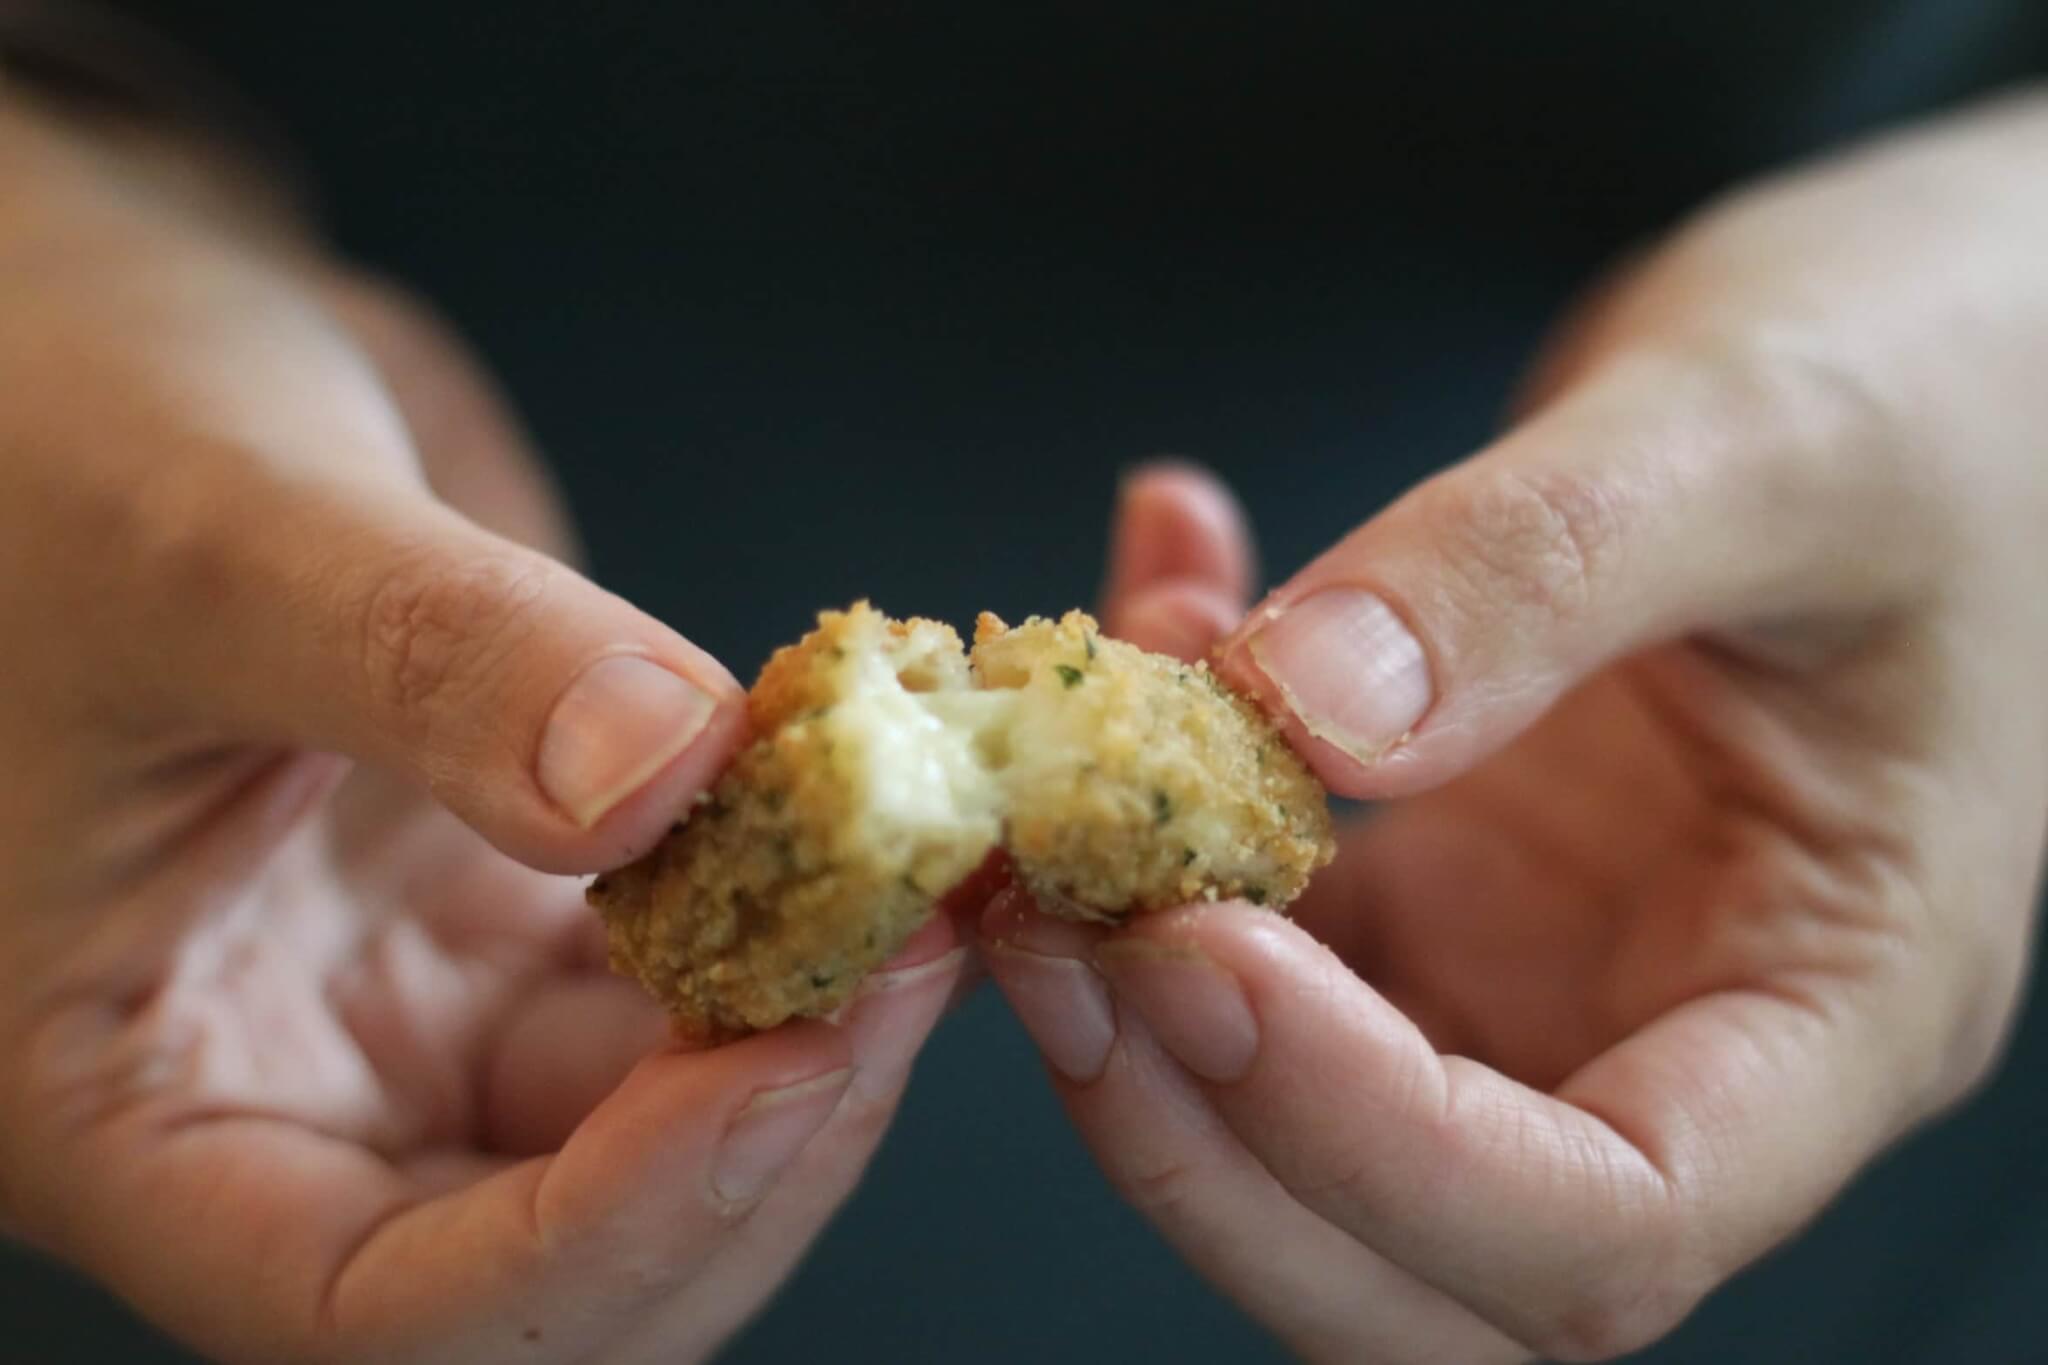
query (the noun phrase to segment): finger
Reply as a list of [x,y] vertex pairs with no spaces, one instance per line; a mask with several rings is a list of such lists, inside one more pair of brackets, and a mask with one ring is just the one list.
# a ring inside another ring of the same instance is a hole
[[986,966],[974,943],[973,925],[978,922],[990,901],[1012,881],[1013,868],[1006,854],[999,848],[992,851],[976,870],[940,898],[936,912],[950,921],[955,941],[963,944],[966,955],[943,1011],[947,1016],[964,1005],[987,978]]
[[1668,1332],[1706,1292],[1817,1209],[1894,1125],[1901,1098],[1869,1061],[1896,1051],[1787,994],[1725,992],[1695,1000],[1588,1065],[1551,1096],[1460,1058],[1438,1056],[1413,1026],[1301,930],[1273,914],[1228,904],[1147,919],[1094,955],[1120,1002],[1135,1010],[1199,1084],[1231,1130],[1298,1200],[1545,1356],[1594,1360],[1636,1348]]
[[447,1362],[507,1358],[571,1360],[625,1313],[695,1272],[827,1119],[852,1077],[845,1038],[824,1025],[782,1031],[713,1053],[652,1056],[590,1117],[558,1156],[520,1163],[459,1192],[431,1199],[397,1169],[357,1145],[269,1117],[176,1113],[169,1100],[145,1101],[41,1147],[41,1225],[58,1251],[108,1282],[169,1330],[225,1359],[274,1361],[321,1357]]
[[417,1206],[380,1225],[344,1263],[326,1296],[334,1338],[356,1355],[454,1361],[501,1358],[521,1348],[554,1360],[575,1359],[610,1340],[620,1324],[668,1299],[698,1275],[828,1123],[852,1082],[852,1058],[845,1039],[827,1026],[804,1026],[705,1053],[664,1052],[648,1057],[579,1127],[562,1150],[457,1195]]
[[1197,465],[1159,461],[1132,473],[1121,487],[1112,535],[1110,574],[1101,598],[1105,628],[1113,635],[1127,639],[1125,613],[1139,593],[1169,583],[1195,585],[1242,608],[1250,593],[1254,571],[1252,545],[1242,512],[1225,484]]
[[1191,662],[1208,658],[1217,641],[1242,620],[1246,603],[1240,597],[1192,580],[1171,580],[1137,590],[1125,598],[1108,633],[1142,648]]
[[376,368],[420,454],[422,469],[436,495],[479,525],[572,564],[579,558],[576,538],[549,477],[492,378],[453,329],[401,289],[355,272],[322,275],[323,298]]
[[574,972],[542,979],[513,1007],[492,1050],[480,1105],[483,1135],[490,1150],[524,1156],[556,1151],[603,1098],[617,1088],[638,1062],[661,1049],[670,1037],[666,1014],[636,983],[598,972]]
[[[509,1008],[487,1058],[480,1114],[484,1144],[492,1151],[526,1156],[556,1150],[592,1110],[645,1057],[671,1045],[672,1031],[666,1012],[638,985],[605,970],[601,946],[590,961],[581,961],[579,932],[566,970],[541,978]],[[907,972],[942,957],[958,945],[952,924],[932,922],[921,928],[869,982],[860,1000],[900,987]],[[970,983],[970,963],[962,962],[954,976],[955,992]]]
[[403,490],[252,483],[237,526],[220,529],[168,592],[184,601],[201,592],[212,608],[168,653],[165,673],[199,720],[244,738],[343,752],[409,776],[513,858],[547,871],[578,872],[613,866],[645,850],[715,776],[745,733],[744,693],[721,665],[677,634],[550,558],[485,531],[437,503]]
[[[226,1361],[368,1358],[422,1365],[486,1360],[672,1359],[700,1354],[754,1309],[848,1192],[893,1114],[913,1059],[951,990],[962,956],[943,920],[868,984],[841,1027],[803,1023],[708,1052],[659,1051],[647,1057],[576,1129],[559,1154],[512,1164],[452,1194],[440,1159],[395,1168],[354,1145],[272,1119],[205,1115],[177,1121],[144,1105],[52,1145],[36,1203],[53,1248],[114,1285],[156,1321]],[[235,1219],[208,1216],[225,1197],[235,1200]]]
[[1686,362],[1632,356],[1610,362],[1490,449],[1419,487],[1341,542],[1277,592],[1224,645],[1226,674],[1267,697],[1323,779],[1345,796],[1395,796],[1440,783],[1500,747],[1594,668],[1649,644],[1701,631],[1752,642],[1878,618],[1911,601],[1945,547],[1943,530],[1924,466],[1883,421],[1876,401],[1796,362]]
[[[638,1357],[642,1338],[659,1346],[647,1359],[689,1358],[694,1340],[706,1351],[756,1308],[848,1193],[877,1145],[961,961],[948,924],[937,921],[869,981],[841,1026],[799,1025],[705,1053],[656,1052],[580,1124],[557,1156],[505,1178],[505,1188],[425,1205],[388,1224],[359,1250],[332,1292],[337,1338],[359,1352],[383,1331],[432,1343],[423,1360],[495,1359],[514,1342],[551,1360],[576,1359],[593,1350],[621,1363]],[[442,1270],[431,1294],[416,1291],[466,1236],[500,1252],[462,1279]],[[354,1323],[344,1315],[351,1302],[362,1314]]]
[[1040,1048],[1065,1108],[1112,1183],[1192,1264],[1307,1359],[1410,1365],[1429,1362],[1462,1365],[1523,1359],[1527,1354],[1438,1291],[1396,1267],[1294,1199],[1225,1126],[1193,1080],[1127,1006],[1115,1006],[1087,957],[1104,931],[1050,920],[1032,909],[1022,892],[1010,892],[982,920],[983,952],[1001,989]]
[[813,1238],[856,1186],[896,1111],[913,1063],[952,995],[965,957],[950,923],[937,916],[884,971],[868,977],[839,1025],[848,1035],[856,1070],[848,1092],[829,1124],[787,1172],[778,1186],[686,1289],[637,1319],[604,1350],[603,1358],[618,1365],[664,1365],[678,1359],[705,1359],[787,1279]]
[[1585,369],[1597,362],[1599,356],[1616,348],[1618,339],[1611,334],[1611,323],[1642,274],[1650,255],[1639,246],[1615,258],[1580,294],[1546,338],[1527,372],[1522,376],[1506,408],[1511,421],[1533,413],[1566,390]]

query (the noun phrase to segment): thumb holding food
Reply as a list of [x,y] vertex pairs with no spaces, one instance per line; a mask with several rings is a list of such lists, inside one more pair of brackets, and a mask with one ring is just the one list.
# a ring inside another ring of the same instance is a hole
[[260,480],[243,494],[255,513],[199,559],[214,609],[178,654],[184,695],[216,725],[246,737],[344,753],[409,776],[507,853],[545,871],[578,872],[614,865],[647,847],[716,775],[745,731],[744,693],[721,664],[671,630],[552,558],[481,529],[416,486],[271,486]]
[[[1656,642],[1708,633],[1738,649],[1778,651],[1834,634],[1810,628],[1878,612],[1925,573],[1936,539],[1899,534],[1926,504],[1901,460],[1897,478],[1871,476],[1888,461],[1866,406],[1853,393],[1789,365],[1771,371],[1681,365],[1648,355],[1618,356],[1496,444],[1418,487],[1334,546],[1271,596],[1217,648],[1223,676],[1263,698],[1328,787],[1345,797],[1398,797],[1438,785],[1501,748],[1598,667]],[[1874,536],[1894,548],[1882,557],[1867,553]]]
[[[544,537],[553,527],[512,495],[526,460],[516,432],[446,342],[367,291],[110,215],[96,200],[73,233],[94,247],[82,264],[17,291],[0,351],[20,391],[38,400],[17,414],[34,445],[64,454],[64,465],[18,461],[7,489],[41,513],[8,550],[25,617],[57,631],[93,620],[110,663],[87,683],[124,733],[214,746],[265,744],[340,752],[412,778],[510,855],[547,871],[572,872],[615,865],[645,847],[722,765],[744,729],[741,689],[713,658],[556,560],[478,523]],[[78,572],[43,572],[71,544],[94,549]]]

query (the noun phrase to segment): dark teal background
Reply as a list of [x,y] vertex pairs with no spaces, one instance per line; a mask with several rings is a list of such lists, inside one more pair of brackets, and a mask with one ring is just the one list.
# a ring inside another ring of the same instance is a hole
[[[157,0],[134,6],[209,55],[297,135],[345,245],[433,294],[475,336],[534,423],[593,542],[597,574],[747,672],[821,606],[868,594],[890,610],[952,617],[1063,608],[1093,595],[1116,470],[1160,450],[1212,461],[1243,489],[1278,576],[1417,478],[1482,441],[1543,324],[1597,265],[1737,179],[1872,124],[1921,112],[2038,67],[2048,51],[2048,6],[2030,3],[1438,3],[1430,5],[944,4],[908,0],[282,5],[240,0]],[[1260,1333],[1189,1276],[1101,1185],[998,1001],[984,996],[943,1027],[869,1181],[780,1299],[729,1354],[734,1361],[1234,1361],[1277,1357]],[[1998,1084],[1964,1113],[1884,1161],[1802,1240],[1710,1302],[1651,1362],[2017,1362],[2048,1357],[2047,1012],[2036,1006]],[[173,1360],[105,1301],[55,1271],[0,1259],[0,1361]]]

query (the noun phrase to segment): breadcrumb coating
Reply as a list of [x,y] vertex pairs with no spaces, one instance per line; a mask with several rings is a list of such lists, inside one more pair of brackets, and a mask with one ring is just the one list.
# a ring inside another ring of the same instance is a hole
[[1107,921],[1202,899],[1239,897],[1280,909],[1334,852],[1324,791],[1264,715],[1207,670],[1106,639],[1082,612],[1011,628],[984,613],[971,658],[950,626],[921,619],[892,621],[862,601],[845,612],[821,612],[817,630],[773,655],[749,695],[755,737],[713,789],[645,858],[593,882],[588,897],[607,923],[613,963],[666,1003],[682,1035],[713,1041],[834,1010],[927,919],[936,901],[1000,847],[1048,912]]
[[1095,620],[1073,610],[1056,622],[1036,617],[1013,629],[989,613],[979,618],[972,661],[982,687],[1018,690],[1027,699],[1009,733],[1005,846],[1019,875],[1047,911],[1075,918],[1114,919],[1205,899],[1232,898],[1280,908],[1292,902],[1334,851],[1324,790],[1264,714],[1221,682],[1203,663],[1190,664],[1100,636]]

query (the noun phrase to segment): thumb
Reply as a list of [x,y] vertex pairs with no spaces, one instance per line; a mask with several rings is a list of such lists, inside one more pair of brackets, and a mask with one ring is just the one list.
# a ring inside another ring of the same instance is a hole
[[179,650],[185,693],[238,737],[337,751],[408,775],[509,855],[548,872],[582,872],[615,865],[648,848],[692,797],[712,781],[745,734],[745,693],[722,665],[668,628],[551,558],[486,531],[413,489],[301,489],[252,493],[261,510],[246,512],[208,577],[210,608],[191,648]]
[[1610,361],[1491,448],[1421,485],[1329,550],[1269,598],[1218,648],[1224,675],[1265,697],[1319,775],[1344,796],[1393,797],[1439,784],[1501,747],[1598,666],[1653,644],[1704,631],[1738,646],[1781,648],[1837,638],[1841,621],[1868,621],[1902,600],[1927,577],[1942,545],[1927,477],[1869,400],[1833,376],[1781,360],[1696,362],[1633,355]]

